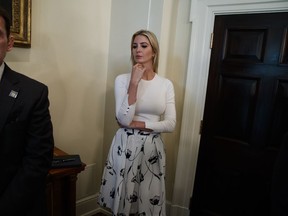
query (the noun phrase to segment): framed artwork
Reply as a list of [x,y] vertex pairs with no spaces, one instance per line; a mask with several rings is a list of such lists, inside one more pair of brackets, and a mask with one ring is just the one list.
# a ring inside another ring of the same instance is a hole
[[31,47],[31,0],[6,0],[0,2],[0,6],[4,8],[8,13],[10,17],[11,23],[11,32],[15,39],[14,47],[18,47],[29,48]]

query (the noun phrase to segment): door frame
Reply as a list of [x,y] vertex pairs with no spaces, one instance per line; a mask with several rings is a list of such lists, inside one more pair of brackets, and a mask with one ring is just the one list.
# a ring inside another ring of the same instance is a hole
[[214,27],[214,20],[216,15],[241,14],[247,13],[280,12],[288,11],[288,4],[287,0],[191,0],[190,17],[190,21],[192,24],[192,30],[190,40],[190,45],[188,63],[186,86],[183,111],[179,147],[175,178],[174,190],[171,211],[171,215],[189,215],[189,206],[190,198],[193,192],[194,180],[197,162],[198,151],[201,137],[199,133],[200,129],[200,124],[203,117],[204,111],[207,83],[209,72],[210,56],[211,52],[210,45],[210,37]]

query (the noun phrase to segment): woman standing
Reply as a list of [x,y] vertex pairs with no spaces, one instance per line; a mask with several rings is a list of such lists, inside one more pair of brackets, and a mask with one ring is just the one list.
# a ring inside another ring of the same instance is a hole
[[133,65],[131,73],[123,74],[118,76],[115,81],[116,118],[120,127],[116,133],[112,142],[104,170],[100,192],[99,204],[112,210],[113,215],[121,215],[125,216],[134,215],[159,215],[166,216],[165,203],[165,166],[166,166],[164,145],[160,133],[173,131],[176,123],[176,115],[174,93],[174,88],[172,82],[166,78],[160,77],[157,73],[159,57],[159,45],[156,36],[152,32],[145,30],[141,30],[132,35],[131,46],[131,60]]

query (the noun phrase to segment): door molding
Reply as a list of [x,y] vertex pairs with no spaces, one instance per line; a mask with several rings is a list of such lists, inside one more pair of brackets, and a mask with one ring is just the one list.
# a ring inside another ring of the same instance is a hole
[[210,36],[213,31],[214,25],[214,19],[216,15],[231,14],[279,12],[288,11],[288,4],[287,0],[204,0],[191,0],[190,17],[192,24],[192,29],[190,41],[190,47],[187,73],[186,88],[184,102],[178,157],[176,171],[173,197],[171,209],[171,215],[189,215],[189,203],[193,190],[194,181],[199,145],[201,137],[199,133],[200,127],[200,123],[203,117],[210,60]]

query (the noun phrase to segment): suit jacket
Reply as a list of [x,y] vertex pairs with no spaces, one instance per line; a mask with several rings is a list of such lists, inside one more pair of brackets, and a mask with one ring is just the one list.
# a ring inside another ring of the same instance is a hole
[[41,216],[46,214],[45,209],[46,202],[45,197],[45,190],[47,173],[50,168],[53,155],[53,149],[54,145],[51,119],[49,111],[48,88],[43,84],[16,72],[11,70],[6,64],[0,84],[0,179],[0,216],[14,216],[18,215],[33,216]]

